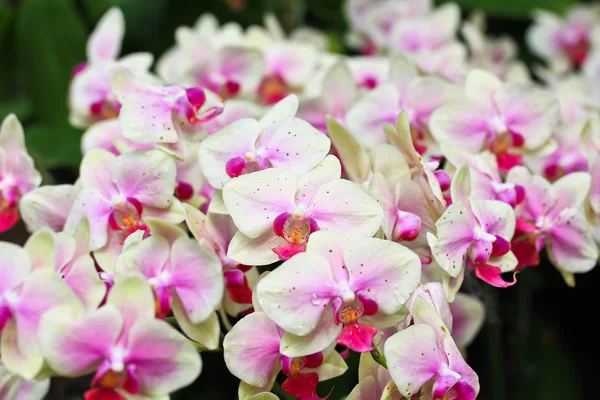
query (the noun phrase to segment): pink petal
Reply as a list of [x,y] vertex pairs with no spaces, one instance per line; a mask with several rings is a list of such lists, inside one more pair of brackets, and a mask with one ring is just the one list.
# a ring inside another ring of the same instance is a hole
[[20,217],[17,208],[8,208],[6,209],[0,209],[0,233],[5,232],[12,228],[19,220]]
[[283,329],[296,335],[304,336],[314,330],[331,299],[340,295],[337,285],[333,278],[327,259],[317,254],[309,253],[300,253],[287,261],[260,281],[257,287],[258,298],[265,313]]
[[223,296],[224,282],[221,262],[211,250],[192,239],[180,238],[174,242],[171,251],[171,283],[181,302],[190,320],[194,323],[198,323],[204,321],[220,303]]
[[357,352],[366,352],[370,351],[374,348],[373,341],[374,336],[378,333],[378,329],[369,325],[358,323],[352,323],[354,324],[345,325],[340,335],[337,339],[337,343],[340,345],[344,345]]
[[284,391],[301,400],[321,400],[324,399],[317,396],[316,389],[319,380],[318,373],[312,372],[310,373],[302,373],[289,377],[282,383],[281,387]]
[[177,389],[187,386],[197,378],[201,369],[201,360],[196,350],[183,336],[165,322],[151,318],[147,319],[138,319],[133,325],[129,333],[128,347],[129,351],[125,361],[129,364],[135,366],[134,375],[139,384],[140,392],[154,396],[163,396]]
[[355,184],[349,181],[341,179],[322,184],[315,193],[314,199],[308,211],[310,217],[314,219],[321,230],[329,230],[346,234],[349,238],[370,237],[380,228],[383,217],[383,212],[377,201]]
[[594,268],[598,259],[598,249],[594,241],[588,225],[583,215],[574,209],[566,209],[559,214],[550,230],[549,254],[553,262],[559,269],[570,272],[587,272]]
[[277,326],[264,313],[256,312],[241,319],[225,337],[223,343],[225,362],[230,372],[243,381],[251,385],[259,387],[265,386],[272,378],[274,368],[279,356],[279,348],[280,338]]
[[85,373],[110,356],[111,347],[116,343],[123,327],[123,320],[117,309],[111,306],[105,306],[100,309],[77,320],[72,320],[73,315],[58,309],[47,314],[43,319],[40,331],[41,335],[40,340],[44,353],[51,367],[60,374],[69,375],[77,375]]
[[120,52],[125,28],[125,21],[121,10],[115,7],[107,11],[99,21],[94,31],[88,39],[87,50],[87,57],[92,62],[99,62],[116,59]]
[[166,208],[171,202],[175,186],[176,167],[172,158],[159,150],[143,150],[127,153],[117,158],[112,165],[112,179],[122,195],[129,198],[134,198],[141,202],[143,205],[160,208]]
[[393,314],[400,310],[417,287],[420,279],[421,268],[418,256],[404,246],[393,242],[380,239],[370,238],[353,240],[344,252],[344,258],[349,275],[349,285],[353,291],[375,302],[379,308],[379,312],[386,314]]
[[516,277],[516,273],[514,273],[512,282],[507,282],[502,279],[501,275],[501,271],[500,267],[495,266],[486,264],[476,265],[475,269],[477,277],[481,279],[491,285],[496,287],[505,288],[513,285],[517,283]]
[[416,393],[431,379],[436,376],[442,363],[434,330],[426,324],[416,324],[405,329],[388,338],[384,347],[384,354],[387,361],[389,372],[402,395],[409,398]]
[[138,275],[130,275],[117,280],[108,295],[106,303],[112,305],[118,309],[123,319],[123,334],[127,335],[129,331],[138,319],[144,320],[154,318],[154,296],[151,288],[144,278]]
[[8,292],[19,287],[24,281],[31,270],[30,260],[26,252],[20,247],[10,243],[0,242],[0,294],[4,295]]
[[22,217],[29,231],[33,232],[43,227],[48,227],[56,232],[62,231],[76,196],[77,192],[73,185],[57,185],[55,186],[43,186],[28,193],[20,200],[19,207]]

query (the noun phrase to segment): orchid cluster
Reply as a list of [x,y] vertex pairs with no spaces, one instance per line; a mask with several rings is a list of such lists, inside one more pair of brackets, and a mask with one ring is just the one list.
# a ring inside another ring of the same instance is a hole
[[87,61],[75,68],[70,89],[71,124],[85,129],[79,179],[72,185],[40,186],[42,180],[25,148],[23,127],[13,114],[4,119],[0,132],[0,231],[9,230],[21,217],[32,235],[23,246],[0,242],[0,399],[42,399],[53,376],[76,377],[91,374],[85,400],[161,399],[196,380],[202,370],[201,351],[222,351],[228,370],[240,380],[239,399],[277,399],[273,386],[300,400],[323,399],[318,383],[345,374],[349,352],[361,352],[358,384],[347,400],[414,399],[473,400],[480,391],[478,376],[465,360],[466,349],[484,323],[485,311],[477,296],[460,289],[465,281],[502,288],[516,284],[519,271],[539,264],[543,248],[568,285],[575,286],[575,274],[588,272],[597,264],[600,239],[600,80],[600,15],[595,8],[575,9],[564,18],[541,11],[527,35],[530,47],[547,62],[537,70],[545,83],[535,82],[516,56],[517,46],[508,38],[487,38],[482,14],[461,22],[459,9],[453,3],[434,8],[429,0],[349,0],[346,11],[353,30],[347,40],[365,55],[350,57],[328,53],[326,36],[315,30],[300,27],[288,35],[271,15],[262,26],[220,25],[212,15],[201,15],[195,26],[178,28],[175,45],[155,63],[150,53],[119,55],[125,29],[122,11],[113,8],[104,15],[87,42]]

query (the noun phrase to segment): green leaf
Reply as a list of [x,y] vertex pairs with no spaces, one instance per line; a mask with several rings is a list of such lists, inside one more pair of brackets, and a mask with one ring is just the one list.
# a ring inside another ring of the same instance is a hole
[[73,1],[65,0],[26,0],[17,12],[17,41],[18,67],[23,88],[26,94],[31,100],[36,117],[46,123],[66,123],[68,115],[67,98],[69,84],[74,66],[85,59],[85,53],[86,33],[76,12]]
[[[568,9],[577,3],[575,0],[505,0],[501,1],[495,0],[454,0],[450,1],[458,4],[461,8],[471,10],[478,9],[483,11],[492,16],[497,16],[517,18],[530,18],[534,9],[543,9],[563,14]],[[442,1],[440,3],[450,2],[448,1]]]
[[81,135],[79,131],[69,125],[65,120],[63,123],[56,123],[41,125],[35,125],[26,129],[26,143],[29,151],[36,160],[42,163],[45,168],[68,167],[78,168],[82,158],[80,147],[80,143]]
[[28,99],[24,98],[8,101],[0,101],[0,120],[3,120],[9,113],[14,113],[21,122],[29,118],[32,112],[32,106]]

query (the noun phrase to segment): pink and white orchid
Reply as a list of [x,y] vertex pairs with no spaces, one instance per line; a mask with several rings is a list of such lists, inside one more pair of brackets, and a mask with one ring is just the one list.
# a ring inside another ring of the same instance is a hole
[[517,265],[517,259],[510,250],[510,242],[515,230],[515,215],[513,209],[506,203],[495,200],[484,200],[476,198],[472,195],[470,172],[469,166],[465,164],[459,168],[452,181],[452,203],[436,223],[437,233],[427,235],[434,259],[444,271],[448,274],[444,281],[448,299],[452,301],[464,278],[465,270],[474,270],[477,277],[494,286],[505,287],[515,284],[516,279],[511,282],[504,281],[501,277],[500,273],[514,270]]
[[27,252],[20,247],[6,242],[0,242],[0,302],[0,350],[1,360],[6,368],[26,379],[34,379],[42,369],[44,361],[38,338],[40,332],[40,318],[50,310],[56,307],[67,308],[83,308],[79,300],[63,280],[51,268],[43,268],[33,269],[32,262]]
[[449,329],[431,305],[424,298],[420,297],[415,300],[413,311],[414,324],[390,337],[385,343],[384,352],[388,365],[390,374],[401,394],[407,398],[420,393],[423,398],[472,400],[476,398],[479,392],[479,384],[478,377],[464,360],[450,333]]
[[266,265],[280,260],[285,260],[300,252],[304,251],[312,233],[318,230],[324,230],[343,233],[350,238],[371,237],[378,231],[382,218],[382,210],[375,200],[360,188],[351,182],[340,178],[341,168],[338,158],[330,155],[320,164],[306,174],[298,176],[289,170],[273,168],[236,178],[230,181],[223,189],[223,199],[227,209],[239,231],[233,238],[228,250],[228,257],[247,265]]
[[430,124],[431,133],[440,144],[460,142],[464,150],[476,153],[488,148],[496,156],[500,170],[506,172],[512,167],[521,163],[523,151],[533,151],[538,150],[547,143],[558,122],[558,103],[550,93],[538,88],[518,83],[502,83],[497,77],[480,70],[473,70],[468,75],[465,84],[465,92],[463,97],[450,101],[432,113]]
[[119,122],[124,136],[131,141],[142,144],[156,143],[165,150],[181,158],[186,158],[186,150],[183,144],[183,138],[194,138],[202,129],[201,124],[219,115],[223,110],[222,100],[215,94],[209,90],[197,87],[185,88],[178,85],[164,86],[145,81],[125,68],[120,67],[112,69],[111,76],[111,88],[116,98],[121,103],[121,109],[119,115]]
[[526,194],[525,199],[515,210],[517,218],[515,240],[516,245],[522,241],[529,244],[530,251],[541,252],[545,245],[549,256],[552,262],[561,273],[567,284],[571,286],[575,285],[574,273],[585,273],[595,267],[598,257],[598,249],[595,243],[582,209],[584,201],[590,190],[591,177],[587,172],[575,172],[565,175],[552,184],[539,175],[533,175],[523,167],[511,169],[506,180],[523,186]]
[[62,232],[56,233],[48,228],[42,228],[30,236],[24,247],[31,261],[32,270],[47,268],[56,272],[74,292],[88,310],[95,310],[104,298],[107,290],[105,283],[101,280],[96,270],[95,263],[89,251],[89,224],[86,218],[82,218],[73,235]]
[[[350,131],[365,147],[370,148],[377,143],[383,143],[387,140],[383,128],[383,123],[395,124],[401,111],[406,110],[411,125],[419,142],[423,142],[428,134],[429,117],[434,110],[442,105],[452,94],[455,90],[451,85],[439,78],[433,77],[419,77],[415,66],[408,60],[402,57],[396,57],[392,62],[390,69],[390,75],[386,83],[381,85],[367,94],[354,104],[347,114],[346,122]],[[416,145],[423,154],[427,149],[427,145]]]
[[198,158],[204,174],[211,185],[216,188],[222,188],[231,178],[272,167],[288,169],[296,173],[304,173],[319,164],[326,156],[330,147],[330,139],[301,119],[294,117],[298,107],[297,96],[291,95],[278,103],[260,120],[245,118],[236,121],[205,139],[200,146]]
[[121,105],[111,92],[110,81],[110,72],[116,66],[125,67],[140,75],[146,74],[153,61],[153,56],[149,53],[137,53],[129,55],[117,60],[120,51],[125,29],[125,21],[121,10],[117,8],[111,8],[102,17],[88,41],[87,46],[87,53],[88,61],[78,65],[74,71],[69,93],[70,121],[72,125],[83,128],[90,126],[93,122],[118,117]]
[[155,301],[155,313],[158,318],[165,318],[172,311],[179,325],[185,334],[209,349],[217,349],[220,330],[218,320],[214,311],[220,304],[223,296],[224,284],[220,262],[210,247],[205,243],[200,243],[188,237],[186,232],[175,226],[157,221],[149,221],[152,236],[137,242],[129,242],[128,246],[118,258],[115,265],[115,280],[130,273],[141,273],[153,289]]
[[269,391],[273,385],[277,376],[281,370],[286,376],[286,380],[281,385],[282,389],[301,400],[312,400],[321,399],[316,392],[316,388],[319,381],[330,379],[343,374],[347,368],[343,359],[331,346],[327,346],[320,350],[310,354],[288,357],[280,352],[283,330],[270,320],[264,312],[257,311],[241,319],[226,336],[223,343],[225,362],[230,372],[241,380],[239,394],[240,399],[247,399],[251,394]]
[[86,154],[81,165],[80,178],[81,191],[78,195],[65,225],[65,232],[73,232],[83,216],[87,216],[90,227],[90,239],[89,250],[94,251],[96,257],[104,255],[114,260],[119,253],[124,240],[128,235],[139,229],[146,229],[144,218],[148,216],[161,218],[172,223],[183,222],[183,214],[180,209],[181,205],[174,197],[176,168],[173,159],[158,149],[142,150],[124,154],[118,157],[104,150],[94,149]]
[[41,179],[39,172],[35,169],[34,162],[27,152],[25,145],[23,128],[17,118],[14,114],[9,114],[2,122],[0,129],[0,233],[5,231],[13,227],[19,219],[18,205],[21,199],[26,194],[40,185]]
[[379,329],[396,325],[406,317],[404,305],[417,286],[421,271],[419,258],[404,246],[388,241],[372,238],[349,240],[339,233],[315,232],[308,243],[306,252],[293,257],[260,281],[257,286],[258,300],[265,313],[285,331],[282,341],[282,354],[294,356],[303,351],[311,353],[337,339],[337,343],[359,352],[373,350],[373,339]]
[[549,63],[551,68],[559,72],[564,72],[570,69],[580,67],[589,54],[591,42],[591,35],[593,28],[600,20],[600,10],[594,5],[573,8],[564,19],[557,15],[547,11],[538,10],[535,14],[535,23],[529,30],[526,37],[529,47],[539,56]]
[[154,319],[154,302],[151,288],[141,276],[130,276],[115,283],[104,306],[89,314],[73,311],[60,307],[46,313],[42,318],[40,340],[45,357],[53,370],[65,376],[79,376],[95,371],[90,390],[86,394],[86,400],[99,400],[108,398],[125,399],[128,395],[163,396],[192,382],[200,374],[201,360],[193,346],[182,336],[164,321]]
[[[247,265],[243,265],[227,256],[229,245],[237,231],[230,216],[226,214],[219,214],[211,212],[205,215],[197,209],[189,205],[185,205],[186,222],[189,229],[198,242],[207,244],[216,254],[220,261],[223,275],[225,279],[225,288],[227,291],[227,297],[233,302],[247,309],[252,304],[252,292],[247,272],[252,268]],[[224,299],[225,306],[228,302]]]

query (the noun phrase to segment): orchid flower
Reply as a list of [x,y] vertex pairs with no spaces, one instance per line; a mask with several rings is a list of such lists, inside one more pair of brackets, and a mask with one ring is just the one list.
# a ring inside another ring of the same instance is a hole
[[45,398],[50,388],[50,379],[38,380],[27,380],[8,370],[0,362],[0,397],[4,400],[41,400]]
[[540,252],[547,243],[547,252],[552,262],[561,273],[566,283],[570,286],[575,286],[574,273],[586,273],[595,267],[598,257],[598,249],[586,221],[582,207],[590,189],[591,178],[588,172],[575,172],[564,176],[552,184],[539,175],[533,175],[523,167],[511,169],[506,180],[524,186],[526,195],[525,199],[515,210],[517,219],[515,245],[528,244],[529,251]]
[[93,149],[104,149],[116,155],[133,150],[143,150],[157,147],[154,143],[143,144],[134,142],[126,138],[121,130],[119,122],[117,118],[97,122],[92,125],[84,132],[81,143],[82,153],[84,154]]
[[308,99],[301,104],[298,112],[298,116],[309,123],[314,127],[322,132],[326,132],[327,125],[326,120],[328,115],[339,121],[344,121],[348,111],[359,97],[359,93],[351,72],[347,64],[340,61],[333,65],[327,72],[322,81],[322,89],[319,97]]
[[112,92],[121,105],[119,116],[119,122],[124,136],[131,141],[143,144],[156,143],[166,151],[182,159],[186,157],[186,150],[182,143],[184,138],[193,139],[202,129],[201,124],[219,115],[223,110],[222,100],[215,94],[208,90],[196,87],[186,88],[178,85],[162,86],[141,79],[125,68],[119,67],[112,70],[110,79]]
[[452,181],[451,189],[453,202],[436,223],[437,235],[429,233],[427,236],[433,257],[442,269],[448,274],[444,281],[448,299],[452,301],[462,282],[466,269],[474,270],[478,278],[496,287],[506,287],[516,283],[516,279],[511,282],[504,281],[501,277],[500,273],[514,270],[518,261],[510,250],[510,244],[515,228],[515,215],[512,208],[506,203],[495,200],[482,200],[472,196],[469,166],[465,164],[459,168]]
[[62,232],[56,233],[48,228],[43,228],[35,232],[27,241],[24,248],[30,258],[32,270],[47,268],[56,272],[74,292],[88,310],[95,310],[104,298],[107,288],[104,282],[100,279],[95,267],[95,263],[89,252],[89,224],[86,218],[82,218],[73,235]]
[[420,297],[415,300],[413,311],[414,324],[388,338],[384,347],[384,353],[388,366],[390,375],[396,384],[399,391],[405,398],[421,393],[422,398],[474,400],[477,396],[479,391],[479,384],[477,376],[464,360],[447,327],[431,305],[424,298]]
[[281,386],[283,390],[301,400],[309,400],[322,399],[317,396],[316,389],[318,382],[336,377],[344,373],[347,367],[341,356],[330,346],[322,349],[311,354],[288,357],[280,352],[283,330],[270,320],[264,312],[257,311],[241,319],[226,336],[223,342],[225,363],[230,372],[241,380],[239,398],[245,400],[251,394],[269,391],[273,385],[278,374],[281,370],[286,375],[286,379]]
[[369,91],[377,87],[388,79],[390,67],[390,60],[386,57],[369,56],[371,57],[353,57],[345,60],[352,74],[356,85],[363,91]]
[[[387,83],[381,85],[367,94],[354,104],[347,114],[346,123],[350,131],[365,147],[370,148],[377,143],[384,143],[387,139],[382,127],[384,123],[394,124],[403,109],[407,112],[416,137],[423,141],[428,132],[429,117],[434,110],[442,105],[452,93],[453,87],[439,78],[433,77],[419,77],[415,66],[403,57],[396,57],[392,63],[390,74]],[[422,154],[427,150],[427,146],[419,146]]]
[[528,31],[526,37],[528,46],[539,56],[549,63],[550,67],[560,72],[564,72],[574,67],[580,67],[589,54],[591,41],[591,33],[593,28],[600,20],[599,10],[595,6],[582,7],[574,7],[564,19],[557,15],[547,11],[537,10],[534,16],[536,22]]
[[488,149],[496,156],[500,170],[506,172],[512,167],[521,163],[522,155],[518,152],[522,150],[531,152],[539,149],[547,143],[558,122],[558,103],[551,94],[534,87],[513,82],[504,84],[495,76],[480,70],[473,70],[468,75],[465,84],[465,97],[450,101],[432,113],[430,123],[431,133],[440,144],[460,142],[463,149],[475,153]]
[[405,247],[394,242],[371,238],[348,240],[342,234],[322,231],[313,234],[307,246],[307,251],[293,257],[262,279],[257,286],[257,295],[261,306],[266,314],[285,331],[282,340],[282,354],[294,356],[303,351],[311,353],[337,339],[337,343],[359,352],[373,350],[372,342],[379,329],[397,325],[406,315],[404,305],[417,286],[421,271],[419,258]]
[[565,77],[551,81],[551,88],[559,102],[561,121],[567,125],[574,123],[584,117],[588,117],[591,115],[597,115],[600,110],[600,84],[598,80],[578,75],[565,76]]
[[17,118],[14,114],[9,114],[2,122],[0,129],[0,233],[6,231],[14,226],[19,219],[18,205],[22,197],[32,190],[39,186],[41,182],[41,177],[38,171],[36,170],[32,159],[26,151],[23,128]]
[[218,319],[214,311],[222,301],[224,285],[220,262],[211,248],[188,237],[186,232],[175,226],[158,221],[149,221],[152,236],[134,243],[130,243],[117,260],[115,266],[115,280],[130,273],[141,273],[153,289],[155,301],[155,313],[158,318],[165,318],[172,311],[184,333],[208,349],[217,349],[220,330]]
[[184,221],[181,205],[174,197],[176,167],[173,159],[158,149],[136,151],[117,156],[100,149],[93,149],[85,155],[81,165],[80,178],[81,190],[74,204],[65,226],[65,232],[73,232],[82,217],[87,215],[90,227],[90,239],[89,250],[94,252],[96,257],[107,257],[113,260],[119,255],[125,237],[139,229],[146,229],[144,220],[147,216],[160,218],[168,222],[177,223]]
[[247,118],[253,118],[258,119],[264,115],[264,108],[250,101],[235,98],[226,100],[223,112],[211,120],[204,123],[203,127],[206,133],[210,135],[224,128],[228,125],[240,119]]
[[471,193],[476,198],[486,200],[496,200],[504,202],[513,207],[523,201],[525,194],[524,187],[503,181],[498,168],[496,157],[491,153],[487,151],[475,154],[465,151],[461,148],[450,144],[441,146],[443,154],[446,158],[454,167],[458,168],[465,163],[469,165],[471,176]]
[[223,199],[227,209],[239,231],[233,238],[228,248],[228,257],[247,265],[266,265],[280,260],[285,260],[300,252],[304,251],[311,234],[319,229],[343,233],[351,238],[371,237],[378,231],[382,218],[382,210],[375,200],[352,182],[340,179],[341,167],[338,159],[330,154],[323,162],[307,173],[299,176],[288,170],[273,168],[236,178],[229,182],[223,189]]
[[301,119],[294,117],[298,106],[298,98],[292,94],[277,104],[259,121],[248,118],[240,119],[208,137],[201,144],[198,157],[202,170],[208,181],[214,188],[222,188],[231,178],[272,167],[288,169],[297,173],[304,173],[319,164],[326,156],[330,147],[330,139]]
[[83,308],[80,302],[67,285],[52,269],[44,268],[33,270],[30,258],[26,251],[16,245],[0,241],[0,274],[2,278],[0,282],[0,352],[2,364],[9,370],[28,380],[34,379],[42,369],[44,362],[38,338],[40,332],[40,318],[50,310],[56,307],[77,308]]
[[87,44],[87,55],[88,61],[78,65],[74,71],[69,93],[70,121],[73,126],[84,128],[90,126],[93,122],[118,117],[121,105],[111,92],[110,83],[110,72],[115,66],[125,67],[140,75],[146,74],[153,61],[153,56],[149,53],[137,53],[129,55],[117,60],[125,30],[125,21],[122,12],[117,8],[111,8],[102,17],[90,37]]
[[210,212],[206,215],[193,207],[185,204],[186,222],[189,229],[198,242],[205,243],[210,246],[219,258],[225,282],[225,288],[227,291],[227,296],[235,303],[247,306],[252,304],[252,291],[250,287],[250,282],[246,273],[252,268],[250,266],[241,264],[227,256],[229,245],[237,231],[230,216],[225,214],[218,214]]
[[92,313],[83,314],[60,307],[46,313],[42,318],[40,336],[41,345],[47,361],[53,370],[64,376],[79,376],[95,371],[90,390],[85,394],[86,400],[97,400],[109,398],[124,399],[128,395],[163,396],[194,381],[200,373],[201,363],[200,357],[191,344],[164,321],[154,319],[154,302],[151,288],[142,277],[133,275],[116,282],[107,298],[106,304]]
[[419,284],[417,288],[407,302],[406,306],[409,312],[407,318],[402,321],[398,328],[400,330],[404,329],[414,324],[414,315],[415,307],[419,300],[418,299],[424,300],[433,308],[450,332],[453,332],[453,316],[451,312],[450,304],[447,300],[442,283],[437,282],[432,282],[425,284]]

